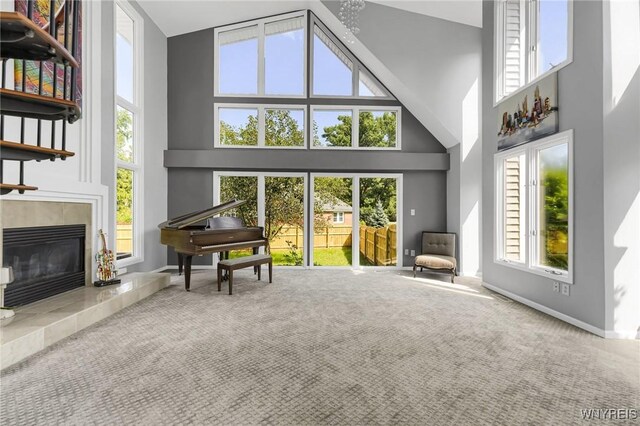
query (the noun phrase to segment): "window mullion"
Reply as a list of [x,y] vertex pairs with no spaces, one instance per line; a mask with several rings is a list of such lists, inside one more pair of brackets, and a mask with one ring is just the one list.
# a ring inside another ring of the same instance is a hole
[[355,106],[352,110],[352,147],[354,148],[358,148],[359,146],[359,108]]
[[258,147],[264,147],[266,144],[266,109],[264,105],[260,105],[258,108]]
[[265,95],[265,30],[265,25],[264,21],[258,23],[258,88],[258,95],[263,96]]

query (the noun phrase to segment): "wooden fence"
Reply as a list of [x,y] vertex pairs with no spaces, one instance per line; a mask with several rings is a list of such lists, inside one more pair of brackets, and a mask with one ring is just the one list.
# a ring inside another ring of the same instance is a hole
[[[385,266],[397,264],[397,237],[396,224],[391,224],[387,227],[379,228],[360,226],[359,249],[361,254],[372,265]],[[352,246],[352,225],[337,225],[317,228],[314,233],[314,248],[327,248],[348,247]],[[288,249],[287,240],[301,249],[304,243],[304,233],[302,228],[298,226],[284,226],[276,237],[270,241],[270,249]]]
[[[346,247],[351,246],[352,238],[352,227],[349,225],[338,225],[319,228],[315,229],[314,238],[314,248],[325,248]],[[298,247],[302,247],[304,240],[304,233],[302,228],[297,226],[284,226],[276,237],[271,240],[270,245],[271,249],[288,249],[287,240]]]
[[394,265],[397,263],[397,233],[395,224],[392,224],[387,227],[382,228],[368,227],[360,227],[359,244],[360,254],[366,258],[371,265],[383,266]]
[[133,253],[132,240],[132,224],[116,224],[116,253]]

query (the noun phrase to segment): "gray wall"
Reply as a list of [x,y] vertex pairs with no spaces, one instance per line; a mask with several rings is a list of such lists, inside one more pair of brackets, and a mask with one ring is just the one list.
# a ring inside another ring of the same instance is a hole
[[498,113],[493,106],[494,92],[493,76],[494,22],[494,2],[486,1],[483,10],[483,101],[483,179],[485,183],[483,193],[483,253],[483,278],[486,282],[601,329],[605,327],[603,244],[603,117],[601,105],[603,101],[602,32],[602,6],[600,2],[574,1],[574,44],[573,63],[558,72],[560,130],[574,129],[574,239],[573,243],[574,283],[569,298],[553,292],[551,279],[495,264],[493,260],[494,238],[494,218],[493,157],[497,149]]
[[[163,152],[167,147],[167,38],[136,2],[130,2],[144,20],[144,107],[143,133],[144,137],[144,210],[144,262],[126,267],[129,272],[154,270],[166,265],[166,247],[159,243],[159,232],[157,225],[167,219],[166,201],[167,197],[167,172],[163,164]],[[107,61],[102,71],[102,123],[101,183],[109,187],[109,223],[115,223],[115,178],[114,173],[115,161],[114,142],[115,138],[114,123],[115,83],[113,62]],[[113,57],[114,48],[114,4],[110,2],[101,2],[102,24],[103,31],[101,39],[103,52],[111,52],[105,57]],[[115,246],[115,231],[109,235],[111,248]]]
[[[225,169],[246,169],[246,163],[243,158],[247,150],[224,148],[213,148],[213,102],[225,101],[225,98],[214,98],[213,65],[214,33],[213,29],[168,38],[168,49],[169,137],[169,150],[165,155],[165,164],[171,166],[177,155],[190,155],[183,150],[208,150],[210,156],[198,156],[198,164],[179,164],[183,167],[169,167],[168,217],[212,206],[213,201],[213,173],[218,155],[224,156]],[[428,156],[422,171],[414,171],[404,174],[404,228],[403,237],[406,248],[417,249],[419,235],[422,230],[446,230],[446,171],[448,164],[446,150],[415,118],[407,109],[402,109],[402,151],[400,155],[410,158],[412,153],[433,154],[433,164]],[[398,153],[370,152],[364,153],[351,163],[337,169],[335,158],[344,155],[336,150],[331,154],[321,153],[309,149],[296,152],[297,167],[302,171],[378,171],[388,155],[398,155]],[[263,149],[257,153],[263,160],[261,170],[279,169],[273,167],[283,155],[283,151]],[[281,103],[328,104],[327,100],[285,100]],[[194,264],[211,264],[211,256],[194,259]],[[355,104],[363,102],[352,100],[335,100],[335,104]],[[168,264],[177,264],[175,255],[171,249],[168,256]],[[257,100],[232,98],[229,102],[244,102]],[[408,256],[404,258],[404,265],[412,264],[413,258]],[[416,216],[409,217],[410,209],[416,209]],[[401,105],[395,101],[384,101],[388,105]],[[279,103],[271,98],[269,103]]]

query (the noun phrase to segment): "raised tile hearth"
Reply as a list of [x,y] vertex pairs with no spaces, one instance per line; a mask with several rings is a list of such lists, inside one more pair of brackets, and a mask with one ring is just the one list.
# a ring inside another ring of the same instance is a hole
[[77,332],[145,298],[169,285],[170,281],[170,273],[133,273],[121,276],[122,284],[101,288],[86,286],[35,302],[15,309],[15,317],[0,321],[0,370],[21,361],[56,342]]

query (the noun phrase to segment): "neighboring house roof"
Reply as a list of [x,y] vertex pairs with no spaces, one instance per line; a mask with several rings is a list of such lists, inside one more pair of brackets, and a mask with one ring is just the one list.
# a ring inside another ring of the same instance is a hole
[[352,212],[352,207],[341,200],[337,199],[323,204],[322,209],[323,212]]

